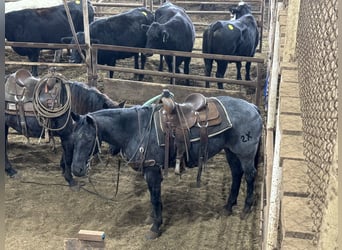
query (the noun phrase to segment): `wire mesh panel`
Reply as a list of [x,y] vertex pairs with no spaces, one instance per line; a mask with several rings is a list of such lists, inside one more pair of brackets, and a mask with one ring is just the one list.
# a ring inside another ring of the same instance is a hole
[[337,109],[338,105],[337,94],[338,77],[337,72],[337,0],[321,0],[317,1],[307,0],[302,0],[301,3],[298,25],[297,42],[297,57],[298,61],[302,117],[303,121],[304,141],[304,153],[308,166],[309,185],[310,205],[312,212],[312,218],[314,223],[313,230],[315,232],[314,239],[316,245],[319,241],[323,218],[328,203],[327,190],[332,172],[334,171],[333,160],[335,148],[337,141]]

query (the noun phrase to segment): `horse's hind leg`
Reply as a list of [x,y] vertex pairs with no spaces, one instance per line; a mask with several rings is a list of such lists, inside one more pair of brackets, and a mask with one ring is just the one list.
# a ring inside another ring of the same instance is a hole
[[17,172],[12,166],[8,158],[7,151],[5,154],[5,172],[6,172],[8,176],[13,177],[17,174]]
[[249,213],[253,204],[254,200],[254,185],[256,174],[256,169],[254,165],[255,161],[254,157],[250,157],[252,158],[244,159],[240,159],[242,168],[243,168],[247,185],[247,193],[245,201],[245,205],[242,213],[241,214],[241,219],[244,219]]
[[5,126],[5,172],[6,172],[8,176],[13,177],[17,174],[17,172],[12,166],[8,158],[7,148],[8,144],[8,130],[9,128],[6,124]]
[[162,176],[160,168],[158,166],[154,166],[152,167],[148,167],[144,169],[144,177],[147,183],[150,194],[150,198],[152,206],[153,220],[153,224],[150,230],[146,236],[147,240],[154,239],[158,237],[159,237],[161,233],[159,229],[162,223],[162,209],[161,192],[161,188]]
[[241,164],[237,156],[227,149],[226,151],[225,149],[226,155],[226,157],[230,167],[232,176],[232,181],[230,194],[228,198],[227,203],[224,207],[225,207],[227,215],[231,215],[232,213],[232,207],[237,204],[237,198],[239,193],[239,189],[240,189],[243,172],[242,167],[241,169]]

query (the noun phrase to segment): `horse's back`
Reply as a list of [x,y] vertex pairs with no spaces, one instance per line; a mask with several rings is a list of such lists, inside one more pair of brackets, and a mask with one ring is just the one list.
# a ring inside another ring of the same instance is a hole
[[250,103],[242,99],[226,96],[221,96],[216,98],[221,101],[225,108],[229,116],[229,118],[232,124],[232,128],[226,131],[228,144],[229,145],[236,148],[237,147],[247,148],[248,144],[254,146],[259,144],[262,132],[262,118],[259,109],[252,103]]

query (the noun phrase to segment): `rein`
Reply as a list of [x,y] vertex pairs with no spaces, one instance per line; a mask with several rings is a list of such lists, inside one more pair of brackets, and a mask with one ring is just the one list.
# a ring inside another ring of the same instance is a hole
[[[100,157],[101,151],[101,146],[98,134],[98,126],[96,121],[92,115],[88,114],[88,116],[90,116],[94,122],[95,128],[95,138],[91,153],[86,165],[87,165],[87,175],[89,183],[90,183],[95,191],[96,192],[92,192],[84,188],[83,189],[90,193],[91,193],[95,194],[104,199],[109,200],[113,200],[113,198],[109,198],[102,195],[98,192],[95,186],[90,177],[89,173],[91,169],[91,161],[94,159],[96,147],[98,148],[98,153],[96,154],[98,157],[101,163],[103,162]],[[121,162],[119,160],[118,169],[117,180],[116,189],[114,197],[116,197],[118,190],[119,181],[120,169]]]
[[[155,162],[151,160],[149,161],[145,161],[146,154],[148,145],[147,144],[144,148],[143,144],[145,140],[150,134],[152,127],[153,119],[153,115],[156,110],[156,105],[153,105],[151,115],[148,122],[147,127],[144,134],[141,134],[141,124],[140,117],[138,111],[139,134],[141,138],[136,150],[130,159],[126,161],[125,166],[134,165],[135,167],[137,163],[140,171],[142,172],[144,166],[146,166],[145,163],[148,165]],[[95,128],[95,138],[91,153],[89,158],[87,161],[87,174],[89,183],[91,184],[95,191],[94,193],[103,198],[109,200],[113,200],[113,198],[108,198],[103,196],[99,194],[90,178],[89,172],[91,169],[91,162],[95,155],[96,145],[99,151],[97,155],[101,154],[100,143],[98,132],[98,126],[96,121],[93,116],[88,114],[94,122]],[[119,161],[118,164],[117,183],[114,197],[117,195],[119,186],[120,173],[121,165],[121,161]],[[138,162],[133,161],[133,160],[139,152],[141,155]],[[126,159],[126,158],[121,148],[120,153],[122,159]],[[91,191],[84,189],[88,192],[92,192]]]

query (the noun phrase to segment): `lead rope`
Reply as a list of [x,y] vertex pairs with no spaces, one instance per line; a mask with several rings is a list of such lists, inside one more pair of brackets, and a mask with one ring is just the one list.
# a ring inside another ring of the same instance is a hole
[[[89,176],[89,172],[91,169],[91,161],[93,160],[95,153],[96,147],[98,147],[98,151],[99,151],[97,155],[100,160],[101,163],[103,163],[99,155],[103,152],[101,152],[100,141],[98,135],[98,126],[95,119],[90,115],[88,114],[92,119],[94,122],[95,128],[95,132],[96,134],[93,146],[91,153],[91,155],[87,162],[88,168],[87,172],[88,180],[94,190],[94,192],[88,190],[83,187],[80,187],[83,189],[88,192],[96,195],[106,200],[109,200],[114,201],[116,196],[118,192],[119,179],[120,171],[120,167],[121,163],[119,159],[118,163],[118,170],[117,179],[116,190],[114,195],[115,196],[110,198],[100,194],[96,188],[92,180],[90,174]],[[106,166],[108,164],[108,160],[107,162]]]

